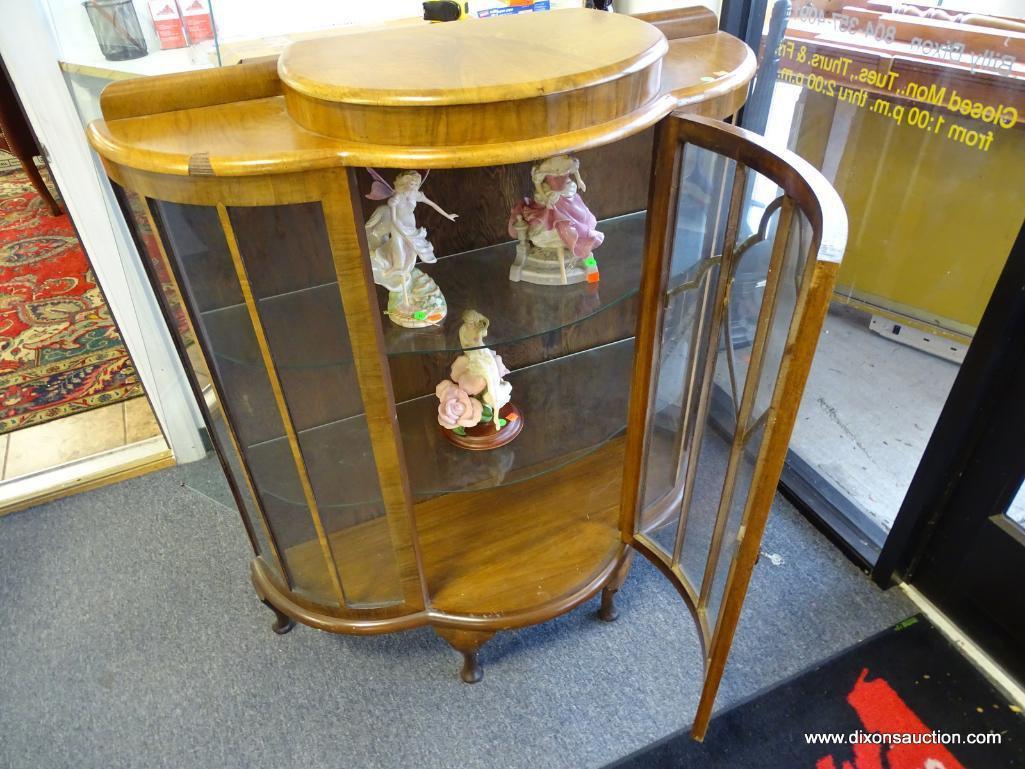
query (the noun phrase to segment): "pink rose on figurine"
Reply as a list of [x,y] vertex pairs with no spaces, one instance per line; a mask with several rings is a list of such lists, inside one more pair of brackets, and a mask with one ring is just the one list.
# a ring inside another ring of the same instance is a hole
[[473,398],[461,387],[454,382],[448,380],[444,380],[436,386],[436,395],[440,401],[438,411],[438,421],[441,426],[450,430],[459,427],[472,427],[478,424],[482,415],[482,405],[480,401]]

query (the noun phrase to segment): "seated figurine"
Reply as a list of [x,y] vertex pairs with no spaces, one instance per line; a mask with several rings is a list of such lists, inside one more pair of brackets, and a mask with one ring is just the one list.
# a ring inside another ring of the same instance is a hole
[[593,283],[600,279],[597,264],[592,252],[603,242],[604,235],[595,229],[597,220],[577,193],[587,189],[579,173],[579,161],[567,155],[557,155],[532,166],[531,177],[535,189],[533,199],[525,198],[511,210],[508,229],[510,236],[517,239],[516,259],[510,269],[510,280],[549,285],[564,285],[586,281]]

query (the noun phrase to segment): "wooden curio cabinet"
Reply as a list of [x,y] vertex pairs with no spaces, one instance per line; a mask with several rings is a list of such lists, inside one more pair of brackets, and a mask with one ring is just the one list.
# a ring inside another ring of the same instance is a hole
[[[103,120],[89,126],[89,137],[113,182],[201,403],[205,420],[255,550],[251,574],[258,597],[276,613],[275,631],[285,632],[297,621],[325,631],[366,634],[430,625],[464,655],[463,680],[480,679],[477,651],[495,632],[548,620],[601,593],[600,618],[615,619],[613,598],[636,551],[651,559],[676,586],[693,613],[705,649],[707,678],[694,734],[703,735],[740,609],[845,237],[845,219],[834,194],[815,171],[723,122],[743,103],[755,60],[743,43],[715,30],[714,19],[692,9],[642,19],[582,10],[378,30],[294,44],[279,57],[209,71],[115,83],[102,94]],[[556,286],[510,281],[509,210],[530,191],[531,162],[571,152],[579,160],[588,204],[600,222],[599,281]],[[439,259],[420,267],[444,290],[449,315],[441,324],[411,330],[386,317],[387,293],[373,282],[364,225],[373,211],[371,167],[390,180],[398,169],[430,170],[422,190],[460,218],[451,222],[423,204],[416,210]],[[438,427],[435,387],[460,352],[459,317],[474,308],[492,320],[486,344],[504,358],[524,427],[513,443],[488,451],[470,451],[447,442]]]

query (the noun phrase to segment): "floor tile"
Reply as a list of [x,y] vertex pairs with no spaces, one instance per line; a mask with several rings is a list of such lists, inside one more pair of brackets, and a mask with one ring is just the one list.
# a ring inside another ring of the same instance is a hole
[[124,402],[125,428],[126,432],[125,443],[129,444],[144,440],[161,435],[159,424],[146,397],[139,397]]
[[8,479],[61,464],[124,445],[125,439],[125,421],[122,403],[117,403],[13,432],[9,434],[4,478]]

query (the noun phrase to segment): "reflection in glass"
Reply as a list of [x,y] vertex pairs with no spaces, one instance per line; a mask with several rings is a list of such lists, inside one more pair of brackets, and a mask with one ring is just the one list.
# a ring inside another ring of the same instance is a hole
[[[1024,21],[1020,3],[977,3],[969,17],[940,9],[903,14],[860,12],[851,25],[835,25],[827,12],[820,20],[811,4],[788,19],[765,134],[776,146],[787,146],[822,171],[841,196],[852,225],[834,296],[805,392],[788,462],[805,481],[842,505],[840,511],[869,537],[880,541],[892,525],[1023,218],[1019,182],[1025,172],[1023,116],[1005,110],[1020,94],[1022,76],[1002,64],[1004,54],[1022,56],[1006,48],[1007,35]],[[959,40],[965,49],[942,53],[936,46]],[[944,41],[937,41],[937,23],[946,30]],[[862,79],[882,75],[872,87]]]

